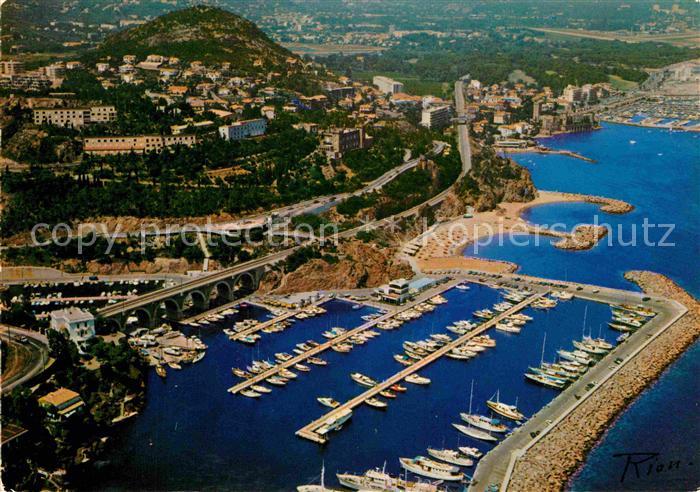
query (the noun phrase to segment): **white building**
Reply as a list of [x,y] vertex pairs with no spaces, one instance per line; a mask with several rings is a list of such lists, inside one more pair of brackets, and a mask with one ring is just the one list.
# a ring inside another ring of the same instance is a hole
[[64,308],[50,313],[50,329],[63,333],[82,350],[84,342],[95,336],[95,318],[90,312],[74,307]]
[[374,76],[373,79],[373,84],[378,87],[381,92],[389,94],[393,94],[403,92],[404,88],[403,83],[399,82],[387,77],[383,76]]
[[232,124],[219,127],[219,135],[226,140],[239,140],[245,138],[264,135],[266,131],[267,121],[263,118],[255,119],[239,121]]
[[396,304],[401,304],[408,300],[410,295],[409,281],[403,278],[390,281],[390,283],[377,289],[376,292],[380,297],[384,301]]
[[445,105],[424,109],[422,112],[421,125],[430,129],[438,129],[443,127],[449,125],[451,115],[449,106]]

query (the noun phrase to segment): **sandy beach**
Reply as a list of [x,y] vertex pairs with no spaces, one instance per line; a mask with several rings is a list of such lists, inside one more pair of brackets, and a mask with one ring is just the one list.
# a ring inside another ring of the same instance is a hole
[[622,201],[598,196],[546,191],[539,191],[536,199],[526,203],[502,202],[495,210],[474,213],[472,217],[461,217],[439,225],[431,234],[426,235],[421,247],[415,256],[416,264],[423,270],[437,270],[453,268],[478,269],[495,272],[513,272],[514,264],[506,262],[487,261],[476,258],[466,258],[462,256],[463,249],[475,242],[482,245],[497,240],[500,236],[514,233],[535,234],[561,238],[555,245],[563,249],[578,250],[590,249],[604,236],[604,232],[591,226],[580,226],[577,230],[571,231],[534,226],[523,219],[522,215],[527,209],[545,204],[569,202],[584,202],[597,204],[603,212],[615,214],[627,213],[633,209],[632,205]]

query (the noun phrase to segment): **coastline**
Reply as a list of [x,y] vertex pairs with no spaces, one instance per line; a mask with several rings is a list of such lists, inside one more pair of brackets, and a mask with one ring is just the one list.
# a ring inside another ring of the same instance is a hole
[[[499,152],[501,152],[506,156],[509,154],[515,154],[532,153],[543,154],[562,155],[582,160],[591,163],[596,163],[596,160],[575,152],[568,150],[564,150],[552,149],[542,145],[532,148],[517,148],[499,149]],[[538,135],[538,138],[547,138],[553,135]]]
[[640,122],[621,121],[614,119],[610,119],[602,118],[600,121],[611,124],[616,124],[646,128],[651,128],[656,129],[676,131],[693,132],[700,132],[700,123],[691,127],[663,125],[651,124]]
[[[600,196],[539,190],[537,198],[529,202],[501,202],[495,210],[474,213],[470,218],[461,217],[440,225],[425,241],[415,256],[415,260],[421,270],[438,270],[446,268],[456,268],[479,269],[475,262],[487,262],[482,258],[462,256],[468,246],[485,238],[515,233],[538,234],[559,238],[555,246],[561,249],[582,251],[592,248],[605,236],[605,232],[588,225],[580,225],[572,231],[560,231],[530,224],[522,217],[523,213],[531,208],[542,205],[558,203],[583,202],[597,204],[603,212],[613,214],[624,214],[633,210],[634,206],[620,200]],[[489,259],[488,263],[501,263],[500,269],[494,272],[493,265],[483,263],[494,273],[514,272],[513,263]]]
[[661,375],[666,368],[700,337],[700,303],[683,289],[663,275],[645,271],[630,271],[625,274],[625,278],[639,285],[646,294],[665,297],[683,305],[689,310],[656,338],[584,402],[565,417],[562,422],[522,455],[515,464],[508,489],[513,491],[542,490],[562,490],[580,468],[591,449],[595,447],[615,419],[649,386]]

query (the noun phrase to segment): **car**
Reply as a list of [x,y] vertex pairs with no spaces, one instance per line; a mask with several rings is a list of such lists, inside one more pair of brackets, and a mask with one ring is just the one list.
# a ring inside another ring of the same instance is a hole
[[98,280],[98,276],[94,275],[90,275],[92,276],[89,276],[89,280],[92,281],[96,281]]
[[18,338],[19,343],[26,344],[30,341],[29,340],[28,337],[24,336]]

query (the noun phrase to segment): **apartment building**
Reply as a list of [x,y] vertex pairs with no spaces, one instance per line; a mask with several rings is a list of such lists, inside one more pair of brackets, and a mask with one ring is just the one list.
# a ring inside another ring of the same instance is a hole
[[380,91],[386,94],[394,94],[399,93],[404,91],[404,87],[403,83],[399,82],[387,77],[383,76],[374,76],[373,79],[373,84],[378,87]]
[[325,151],[329,159],[339,159],[348,151],[365,148],[371,146],[373,139],[365,133],[364,127],[358,128],[336,128],[324,133],[323,140],[321,148]]
[[437,129],[442,128],[450,124],[451,111],[449,106],[445,105],[443,106],[432,107],[423,110],[420,124],[425,127],[431,129]]
[[219,129],[219,133],[220,137],[226,140],[239,140],[245,138],[264,135],[266,131],[267,121],[263,118],[255,119],[238,121],[230,125],[220,126]]
[[84,138],[83,142],[84,146],[84,153],[92,155],[114,155],[119,154],[160,152],[165,148],[177,145],[182,145],[190,147],[197,143],[197,137],[194,135],[141,135],[137,136],[111,136],[89,137]]
[[67,127],[78,128],[88,124],[101,123],[107,123],[115,120],[117,115],[116,107],[112,106],[94,106],[92,107],[60,108],[38,108],[33,110],[33,120],[36,125],[47,124],[62,127]]

